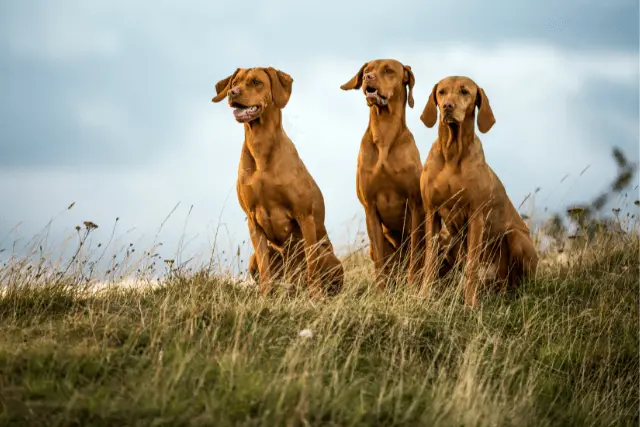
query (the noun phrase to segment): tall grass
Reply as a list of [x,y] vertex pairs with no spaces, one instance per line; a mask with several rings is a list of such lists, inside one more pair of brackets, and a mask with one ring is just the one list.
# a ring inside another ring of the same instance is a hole
[[467,310],[461,303],[461,290],[455,281],[424,299],[406,287],[388,295],[373,291],[369,264],[348,263],[345,291],[336,298],[319,301],[282,292],[262,298],[253,286],[240,286],[232,278],[202,273],[168,276],[158,287],[114,288],[90,292],[72,280],[53,277],[34,285],[15,269],[13,274],[2,271],[4,290],[0,303],[0,425],[85,425],[354,425],[533,426],[638,425],[639,417],[638,299],[639,287],[638,255],[640,244],[637,234],[606,235],[579,252],[579,263],[544,263],[537,277],[526,283],[517,295],[503,296],[484,294],[481,309]]

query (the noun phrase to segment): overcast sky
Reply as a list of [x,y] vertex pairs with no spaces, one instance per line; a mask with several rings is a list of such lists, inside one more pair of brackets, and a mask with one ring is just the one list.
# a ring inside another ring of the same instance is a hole
[[[487,160],[499,176],[516,206],[536,187],[542,187],[536,202],[537,208],[559,209],[569,203],[587,200],[605,187],[616,171],[609,152],[617,144],[636,162],[639,155],[638,1],[513,0],[438,2],[420,0],[351,2],[331,0],[311,3],[292,0],[234,3],[230,1],[173,1],[31,0],[0,3],[0,247],[8,247],[15,238],[30,237],[61,212],[52,226],[52,236],[59,240],[73,233],[73,227],[86,219],[98,223],[97,241],[107,240],[116,217],[120,217],[117,236],[144,246],[153,239],[163,220],[179,201],[180,205],[159,234],[167,258],[184,232],[190,252],[207,256],[217,225],[219,245],[233,251],[249,237],[234,186],[244,130],[225,103],[211,104],[216,82],[232,73],[236,67],[275,66],[294,77],[292,98],[283,112],[285,128],[324,194],[330,235],[338,247],[353,242],[357,228],[363,229],[364,213],[355,195],[355,170],[360,141],[367,124],[367,109],[363,94],[339,90],[367,60],[390,57],[412,66],[416,77],[415,108],[406,115],[424,161],[437,130],[425,128],[418,118],[434,83],[448,75],[468,75],[484,88],[498,122],[488,134],[481,135]],[[73,210],[64,211],[71,202],[77,202]]]

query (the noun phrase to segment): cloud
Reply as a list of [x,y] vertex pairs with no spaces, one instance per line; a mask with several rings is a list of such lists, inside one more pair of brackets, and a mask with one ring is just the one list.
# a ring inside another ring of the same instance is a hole
[[[309,8],[307,4],[289,0],[262,2],[242,9],[241,17],[233,2],[192,1],[179,7],[169,0],[130,2],[122,0],[95,0],[90,5],[80,0],[10,2],[3,6],[0,16],[0,87],[5,102],[0,107],[0,165],[4,168],[86,165],[122,167],[154,164],[158,155],[180,142],[181,124],[191,119],[184,115],[184,103],[205,101],[212,90],[215,77],[232,71],[236,66],[271,65],[282,67],[313,60],[317,57],[347,58],[361,62],[371,57],[398,56],[398,51],[418,52],[455,46],[472,46],[483,51],[507,40],[519,44],[556,46],[566,51],[578,49],[586,53],[618,49],[623,54],[638,51],[638,2],[627,0],[607,4],[590,0],[562,2],[512,2],[501,0],[487,4],[464,0],[454,9],[415,0],[407,0],[396,6],[377,0],[366,4],[326,1]],[[116,110],[121,117],[120,131],[87,125],[83,117],[77,114],[78,105],[94,106],[100,103],[108,104],[111,117]]]
[[27,9],[16,4],[3,6],[5,18],[3,19],[2,42],[12,55],[31,57],[52,61],[66,61],[89,57],[108,57],[116,55],[123,44],[117,29],[110,26],[108,17],[103,15],[104,10],[93,7],[83,2],[60,2],[57,7],[53,7],[45,2],[40,2],[40,7],[33,5]]
[[177,6],[173,1],[163,0],[130,2],[123,0],[97,0],[87,3],[80,0],[62,0],[52,3],[45,0],[35,0],[28,2],[14,2],[3,6],[3,13],[0,17],[0,38],[15,56],[43,57],[53,60],[76,60],[82,57],[110,57],[125,49],[134,37],[140,43],[161,47],[165,55],[190,61],[205,54],[213,55],[223,53],[239,61],[249,57],[260,61],[288,55],[305,55],[331,52],[373,55],[378,46],[419,45],[432,42],[496,43],[510,38],[522,42],[532,40],[585,50],[614,46],[620,49],[638,50],[638,2],[631,0],[608,2],[591,0],[551,1],[521,1],[497,0],[489,3],[470,0],[458,0],[455,9],[431,2],[408,0],[393,4],[382,0],[370,0],[367,4],[330,0],[316,3],[312,6],[295,0],[274,0],[259,2],[240,9],[231,1],[210,2],[198,0]]
[[[536,187],[543,188],[536,202],[555,210],[570,202],[588,199],[606,186],[616,171],[609,152],[614,144],[622,147],[632,159],[638,160],[638,53],[607,51],[580,52],[544,45],[511,43],[491,47],[458,43],[447,45],[426,45],[420,50],[388,47],[379,51],[379,57],[394,57],[412,66],[416,76],[415,107],[406,117],[424,160],[437,132],[422,125],[418,118],[434,83],[448,74],[469,75],[486,90],[498,122],[487,135],[481,135],[487,160],[501,179],[516,207]],[[189,242],[188,253],[207,257],[217,225],[222,224],[219,245],[229,254],[240,244],[245,255],[249,249],[245,217],[238,204],[234,188],[243,133],[242,127],[233,120],[228,105],[210,103],[214,82],[230,74],[237,64],[228,63],[227,68],[209,77],[206,87],[198,85],[173,94],[175,117],[138,121],[134,110],[121,110],[118,97],[90,98],[72,105],[78,124],[135,144],[137,140],[153,144],[153,136],[169,133],[168,143],[154,154],[153,160],[139,165],[109,166],[75,164],[62,167],[18,168],[0,170],[0,200],[5,201],[0,226],[0,237],[17,221],[24,221],[22,234],[28,236],[74,200],[76,207],[59,218],[57,227],[73,232],[73,226],[88,219],[101,225],[97,238],[106,240],[115,217],[120,217],[120,230],[136,229],[125,236],[144,245],[152,241],[159,226],[177,202],[182,202],[178,211],[164,226],[161,236],[168,258],[183,232]],[[292,98],[283,113],[284,127],[324,194],[330,236],[338,246],[350,243],[363,212],[355,194],[355,170],[360,141],[367,125],[368,112],[361,92],[338,89],[358,70],[364,60],[342,55],[319,55],[312,59],[286,58],[278,66],[295,78]],[[611,89],[618,95],[614,100],[605,95]],[[577,176],[588,165],[592,166],[582,177]],[[133,128],[136,138],[125,139]],[[560,180],[567,174],[572,175],[560,185]],[[596,107],[604,99],[604,109]],[[145,138],[146,129],[152,137]]]

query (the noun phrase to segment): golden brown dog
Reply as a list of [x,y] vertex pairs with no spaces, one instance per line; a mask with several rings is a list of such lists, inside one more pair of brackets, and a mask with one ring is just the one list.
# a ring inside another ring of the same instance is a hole
[[486,265],[495,273],[499,283],[514,286],[525,276],[536,271],[538,259],[528,228],[507,196],[504,186],[485,160],[482,145],[475,132],[475,112],[478,107],[477,124],[480,132],[487,133],[496,122],[485,92],[470,79],[465,77],[450,76],[435,85],[420,118],[427,127],[432,127],[436,124],[439,108],[438,137],[430,151],[421,176],[421,189],[426,215],[426,232],[425,291],[429,290],[430,285],[438,274],[438,244],[442,223],[451,238],[452,244],[448,251],[449,263],[466,254],[464,288],[464,298],[467,305],[473,306],[477,304],[478,273],[481,265]]
[[288,267],[294,271],[306,263],[307,277],[310,292],[316,296],[323,282],[327,291],[335,293],[341,289],[343,282],[343,267],[335,255],[325,227],[325,209],[323,195],[300,158],[294,145],[282,127],[282,110],[287,104],[291,95],[293,80],[288,74],[270,67],[264,68],[237,69],[232,75],[216,83],[216,95],[212,101],[219,102],[227,97],[236,120],[244,124],[245,138],[242,148],[237,181],[237,191],[240,204],[246,214],[251,239],[255,252],[250,261],[250,272],[260,284],[261,293],[270,292],[272,279],[279,278]]
[[356,189],[358,198],[365,209],[367,231],[370,242],[370,251],[380,286],[384,286],[389,277],[389,273],[399,266],[405,266],[409,257],[409,283],[420,283],[419,274],[423,266],[424,213],[420,192],[420,178],[422,164],[416,143],[406,123],[406,104],[413,108],[414,103],[412,92],[415,80],[411,67],[391,59],[379,59],[365,63],[350,81],[341,86],[342,90],[362,89],[370,110],[369,123],[361,142],[356,175]]

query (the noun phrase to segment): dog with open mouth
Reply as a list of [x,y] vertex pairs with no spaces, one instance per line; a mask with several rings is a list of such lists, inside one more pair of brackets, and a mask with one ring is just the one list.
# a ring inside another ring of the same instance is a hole
[[293,143],[284,130],[282,124],[282,112],[291,97],[293,79],[288,74],[272,67],[257,67],[246,69],[237,68],[234,73],[216,84],[216,96],[211,100],[215,103],[227,98],[236,121],[244,125],[245,137],[241,152],[237,183],[238,200],[247,217],[248,226],[254,251],[249,263],[249,272],[258,283],[263,294],[269,293],[273,288],[273,280],[280,279],[296,282],[303,278],[300,273],[306,271],[306,280],[311,296],[317,296],[324,291],[330,294],[337,294],[342,288],[344,274],[342,264],[335,255],[325,227],[325,207],[323,195],[302,161]]
[[344,90],[362,89],[370,112],[368,126],[361,141],[356,174],[356,190],[358,198],[365,210],[367,232],[370,242],[370,255],[374,263],[378,286],[384,288],[386,284],[408,270],[408,283],[419,284],[423,262],[424,212],[420,192],[420,177],[422,166],[419,152],[413,136],[406,123],[406,104],[413,109],[414,103],[412,92],[416,80],[411,67],[393,59],[377,59],[364,64],[352,79],[340,87]]
[[[439,266],[442,252],[447,263],[453,265],[460,260],[464,266],[464,301],[467,306],[477,306],[477,290],[481,281],[480,272],[484,269],[494,273],[490,280],[500,288],[514,287],[527,276],[535,273],[538,259],[529,229],[510,200],[502,183],[486,161],[481,142],[475,132],[476,112],[478,131],[486,134],[496,122],[486,92],[468,77],[450,76],[435,84],[420,118],[427,127],[432,128],[438,121],[438,135],[427,157],[421,177],[421,190],[426,216],[426,245],[424,293],[428,292],[433,282],[443,271]],[[449,236],[449,247],[442,250],[439,245],[442,226]]]

